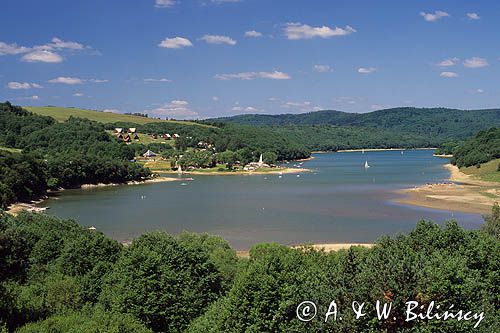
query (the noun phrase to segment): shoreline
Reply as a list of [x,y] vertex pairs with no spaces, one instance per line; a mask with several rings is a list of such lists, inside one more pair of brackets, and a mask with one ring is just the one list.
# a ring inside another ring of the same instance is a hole
[[398,151],[417,150],[434,150],[438,148],[368,148],[366,149],[351,149],[337,150],[336,152],[340,153],[347,152],[363,152],[361,151],[370,152],[391,151]]
[[[197,171],[183,171],[182,174],[191,175],[223,175],[246,176],[252,175],[283,174],[293,174],[305,172],[312,172],[312,170],[304,168],[276,168],[276,170],[260,171],[257,170],[253,171],[215,171],[211,172]],[[161,171],[160,174],[180,174],[176,171]]]
[[440,210],[453,211],[476,214],[490,214],[492,206],[496,202],[500,202],[500,183],[489,182],[476,179],[460,171],[458,167],[450,164],[443,165],[450,173],[448,182],[421,185],[414,188],[404,189],[395,192],[404,195],[404,197],[393,200],[394,202],[407,205],[416,206]]
[[[292,249],[312,248],[315,250],[324,251],[328,253],[335,251],[343,250],[347,250],[353,246],[370,248],[376,245],[373,243],[319,243],[315,244],[311,244],[293,245],[287,246]],[[239,258],[249,258],[249,250],[236,250],[236,253]]]
[[[163,177],[153,177],[155,178],[148,179],[141,181],[130,181],[126,183],[114,183],[106,184],[102,183],[96,184],[83,184],[77,189],[86,190],[90,190],[103,187],[121,186],[134,185],[140,185],[153,183],[168,182],[187,180],[183,178]],[[45,196],[45,197],[29,202],[17,202],[9,205],[5,211],[5,213],[15,216],[22,211],[27,210],[33,210],[37,209],[39,205],[50,198],[50,196]],[[51,193],[62,192],[68,189],[62,189]]]

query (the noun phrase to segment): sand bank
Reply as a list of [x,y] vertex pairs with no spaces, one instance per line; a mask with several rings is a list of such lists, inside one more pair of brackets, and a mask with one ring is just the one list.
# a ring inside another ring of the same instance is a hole
[[455,166],[448,164],[443,166],[450,171],[450,182],[424,185],[410,189],[405,189],[397,192],[406,195],[402,198],[396,199],[396,202],[405,204],[450,211],[458,211],[468,213],[487,214],[491,213],[491,208],[495,202],[500,202],[500,183],[490,182],[479,180],[462,172]]
[[397,151],[416,150],[434,150],[438,148],[383,148],[373,148],[371,149],[353,149],[339,150],[336,152],[362,152],[362,151],[366,152],[370,152],[389,151]]
[[[305,247],[311,247],[317,250],[322,250],[328,253],[329,252],[341,250],[348,249],[353,246],[371,247],[375,244],[365,243],[321,243],[323,244],[300,245],[289,246],[294,249],[299,249]],[[237,256],[241,258],[249,258],[249,250],[237,250]]]
[[[251,175],[286,174],[293,174],[305,172],[309,172],[313,171],[308,169],[302,168],[277,168],[274,170],[269,170],[261,171],[257,170],[251,171],[205,171],[207,172],[201,171],[183,171],[182,174],[191,175],[241,175],[239,176]],[[177,174],[177,171],[164,171],[161,173],[170,174]]]

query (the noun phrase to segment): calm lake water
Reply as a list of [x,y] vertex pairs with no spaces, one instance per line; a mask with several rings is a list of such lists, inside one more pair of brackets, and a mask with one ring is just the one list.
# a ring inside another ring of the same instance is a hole
[[[447,180],[449,173],[442,167],[448,160],[433,157],[430,150],[405,151],[403,155],[398,151],[315,154],[313,160],[304,162],[303,167],[315,171],[298,175],[263,175],[241,176],[193,176],[194,181],[148,184],[133,186],[107,187],[89,190],[69,190],[56,199],[50,199],[46,203],[51,209],[47,212],[61,217],[72,218],[87,226],[93,225],[99,230],[118,240],[130,240],[146,231],[161,230],[176,234],[184,230],[223,235],[236,249],[245,249],[258,242],[278,242],[282,244],[344,242],[372,242],[383,234],[394,234],[411,230],[419,219],[431,219],[439,223],[453,218],[466,228],[477,228],[483,219],[478,215],[418,208],[392,203],[393,199],[399,197],[393,191],[426,183]],[[365,159],[371,165],[369,169],[364,168]]]

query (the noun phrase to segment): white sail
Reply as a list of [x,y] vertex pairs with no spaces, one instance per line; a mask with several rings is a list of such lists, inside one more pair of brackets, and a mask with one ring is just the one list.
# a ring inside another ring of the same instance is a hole
[[183,173],[181,165],[179,165],[178,168],[177,172],[180,174],[182,174]]
[[261,153],[260,156],[258,164],[261,165],[263,164],[263,156]]
[[364,147],[362,150],[362,154],[366,153],[365,152]]
[[364,166],[365,168],[369,168],[370,167],[367,161],[365,161],[365,165]]

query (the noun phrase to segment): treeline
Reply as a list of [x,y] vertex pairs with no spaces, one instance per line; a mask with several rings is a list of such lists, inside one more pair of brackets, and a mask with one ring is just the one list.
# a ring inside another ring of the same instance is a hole
[[435,147],[439,144],[440,140],[432,137],[426,137],[394,131],[373,128],[343,127],[328,125],[292,125],[288,126],[281,126],[271,127],[268,129],[277,135],[282,135],[287,137],[294,142],[300,142],[308,149],[314,151],[334,151],[346,149],[376,148],[380,149],[395,148],[416,148]]
[[[491,128],[491,129],[479,132],[476,136],[455,147],[451,152],[454,156],[452,163],[456,164],[459,167],[466,167],[476,165],[478,166],[483,163],[500,158],[500,128]],[[499,172],[500,170],[500,163],[499,165]]]
[[469,138],[479,131],[488,129],[492,126],[500,126],[500,109],[484,110],[462,110],[442,108],[427,108],[401,107],[365,113],[350,113],[328,110],[298,114],[266,115],[241,115],[232,117],[209,119],[205,123],[232,123],[259,126],[320,125],[325,125],[357,127],[361,130],[368,131],[374,128],[389,130],[395,133],[418,136],[433,140],[437,140],[441,143],[450,139],[461,140]]
[[136,149],[143,148],[128,146],[109,136],[103,125],[85,119],[71,118],[63,123],[57,123],[51,118],[33,114],[21,108],[14,106],[7,102],[0,105],[0,146],[22,149],[22,154],[0,151],[0,186],[4,189],[0,197],[0,208],[4,208],[11,203],[18,201],[27,201],[44,195],[48,189],[77,187],[83,184],[110,183],[122,183],[133,180],[141,180],[150,177],[150,171],[137,164],[128,161],[135,158]]
[[[496,204],[482,231],[466,231],[452,221],[443,228],[429,221],[421,221],[411,233],[392,238],[383,236],[373,248],[358,248],[328,253],[310,248],[293,249],[275,244],[263,244],[252,247],[249,259],[238,259],[228,243],[219,237],[184,233],[177,237],[160,232],[148,233],[135,239],[130,246],[123,246],[100,233],[78,226],[75,222],[37,214],[22,213],[18,217],[4,216],[0,218],[0,331],[49,333],[58,332],[335,332],[497,332],[500,326],[500,209]],[[405,305],[406,301],[418,301],[425,308],[434,300],[443,312],[454,305],[453,311],[484,312],[484,318],[477,328],[472,328],[479,320],[425,320],[405,321]],[[302,322],[297,318],[296,307],[306,299],[318,305],[318,316],[310,322]],[[376,320],[375,302],[392,303],[392,311],[389,320]],[[324,322],[324,316],[332,299],[336,301],[342,320]],[[352,301],[365,302],[366,316],[356,319],[350,309]]]

